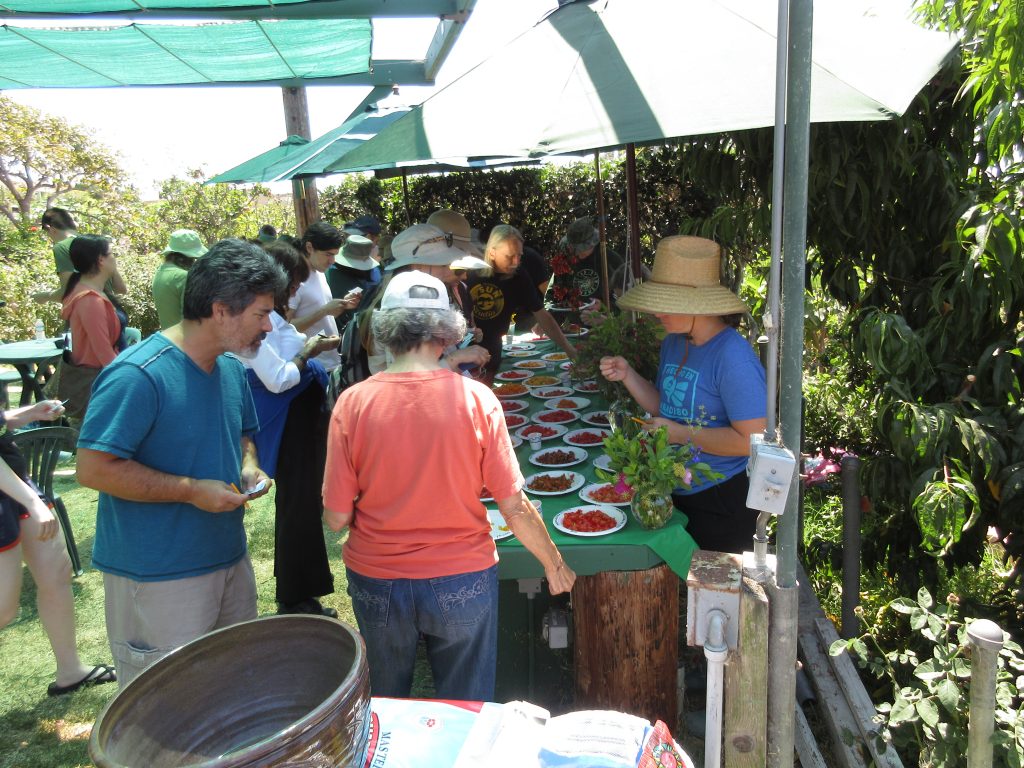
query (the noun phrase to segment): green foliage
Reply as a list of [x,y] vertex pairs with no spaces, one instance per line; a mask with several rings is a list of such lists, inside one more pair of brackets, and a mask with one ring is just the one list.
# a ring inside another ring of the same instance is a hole
[[34,292],[53,288],[57,282],[52,253],[48,240],[38,232],[21,231],[0,221],[0,298],[7,303],[0,310],[0,340],[13,341],[33,338],[34,322],[36,318],[42,319],[47,333],[55,336],[61,327],[60,304],[39,305],[30,298]]
[[[521,229],[528,243],[547,253],[554,249],[570,222],[578,217],[597,215],[596,174],[592,165],[577,162],[569,165],[415,176],[408,179],[408,217],[400,178],[383,180],[352,174],[319,193],[322,217],[337,224],[367,212],[379,217],[384,233],[396,234],[413,222],[422,222],[437,208],[448,207],[461,211],[476,228],[487,229],[498,223],[512,223]],[[672,146],[638,148],[637,153],[638,196],[640,206],[642,259],[650,264],[656,243],[665,236],[678,234],[681,220],[707,211],[707,197],[678,174],[678,153]],[[604,193],[607,238],[610,248],[626,255],[626,181],[622,157],[602,155],[601,174]]]
[[599,367],[600,358],[608,356],[622,356],[646,380],[653,381],[656,375],[660,356],[660,347],[663,331],[660,323],[646,315],[638,315],[634,321],[628,312],[607,316],[603,322],[592,327],[590,333],[577,346],[578,356],[574,363],[572,371],[573,378],[579,380],[594,380],[602,397],[608,402],[614,402],[628,395],[622,383],[609,381],[600,374]]
[[[879,611],[873,624],[865,623],[865,634],[852,639],[836,641],[830,650],[832,656],[848,652],[855,656],[860,667],[875,678],[886,681],[889,689],[888,699],[877,707],[883,727],[879,738],[889,739],[906,762],[938,768],[952,768],[963,765],[967,749],[970,680],[972,667],[967,636],[968,625],[959,621],[959,600],[953,593],[947,596],[945,604],[936,604],[928,590],[921,588],[915,600],[898,598]],[[995,704],[994,764],[1017,768],[1024,766],[1024,661],[1020,646],[1004,635],[1004,648],[999,652]],[[900,646],[887,651],[879,637],[881,629],[894,621],[894,615],[906,616],[910,631],[918,634],[919,648]]]
[[83,128],[71,125],[61,118],[48,115],[0,95],[0,211],[9,223],[23,229],[37,223],[39,214],[64,194],[73,191],[95,200],[112,200],[127,192],[123,171],[112,153]]
[[838,449],[862,455],[868,452],[873,444],[873,412],[875,393],[872,382],[855,366],[855,362],[849,353],[851,333],[848,314],[841,307],[819,293],[809,293],[805,320],[806,356],[803,389],[805,402],[804,417],[804,450],[808,453]]
[[254,238],[262,224],[270,223],[283,232],[295,232],[295,219],[290,200],[274,198],[266,187],[257,184],[247,188],[223,184],[206,184],[202,171],[192,170],[185,179],[173,177],[161,185],[160,200],[150,211],[154,223],[160,223],[152,234],[146,250],[155,250],[163,247],[170,232],[179,228],[195,229],[208,244],[230,237]]
[[651,432],[633,432],[621,429],[613,429],[612,434],[604,439],[604,449],[609,458],[612,471],[607,472],[599,468],[595,470],[599,477],[607,482],[617,483],[623,481],[638,492],[642,490],[662,497],[670,495],[676,487],[690,488],[694,485],[721,478],[721,474],[713,471],[706,462],[699,461],[700,450],[691,442],[681,445],[669,444],[666,426],[662,426]]
[[[811,127],[808,188],[809,316],[817,325],[808,338],[808,441],[817,446],[838,445],[858,451],[864,460],[862,481],[878,515],[864,554],[869,563],[885,562],[906,584],[938,582],[937,556],[947,568],[982,560],[985,532],[992,525],[1000,538],[1024,534],[1024,404],[1021,399],[1024,310],[1024,183],[1024,92],[1024,37],[1019,34],[1021,2],[983,4],[975,0],[923,0],[921,11],[933,24],[963,33],[962,55],[940,72],[899,119],[869,123],[818,124]],[[770,239],[771,130],[756,130],[676,141],[679,178],[706,194],[707,207],[681,219],[681,232],[714,237],[727,248],[733,268],[759,266]],[[1010,545],[1007,618],[1020,614],[1024,560]],[[834,327],[814,316],[824,305],[819,289],[839,304],[847,318]],[[750,272],[740,284],[749,296]]]

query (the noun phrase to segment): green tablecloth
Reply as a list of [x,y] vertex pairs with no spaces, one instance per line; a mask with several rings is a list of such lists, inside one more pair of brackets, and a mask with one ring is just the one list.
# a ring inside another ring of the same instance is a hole
[[[609,535],[597,537],[580,537],[564,534],[553,527],[552,518],[563,510],[589,503],[581,500],[577,492],[556,496],[535,496],[526,491],[532,500],[542,502],[542,514],[551,536],[570,566],[581,576],[606,571],[644,570],[666,562],[681,579],[687,578],[691,556],[698,546],[685,529],[686,516],[677,511],[665,527],[653,531],[644,529],[632,516],[628,507],[621,507],[627,514],[627,525],[622,529]],[[513,536],[498,543],[499,578],[529,578],[544,575],[541,566]],[[584,474],[587,484],[602,481],[597,476],[592,462],[604,452],[599,444],[588,450],[589,461],[564,469]],[[516,449],[523,475],[527,476],[545,470],[528,462],[532,451],[527,440]],[[537,355],[532,357],[504,358],[501,371],[512,369],[514,362],[540,359],[540,355],[557,350],[551,342],[535,342]],[[592,403],[580,413],[606,409],[607,404],[596,394],[574,392],[572,396],[587,397]],[[528,417],[544,409],[543,400],[528,394],[519,398],[530,403],[529,410],[519,412]],[[543,442],[544,448],[566,446],[560,437]],[[556,375],[562,372],[556,363],[538,374]],[[566,425],[568,430],[587,428],[586,424],[579,421]]]

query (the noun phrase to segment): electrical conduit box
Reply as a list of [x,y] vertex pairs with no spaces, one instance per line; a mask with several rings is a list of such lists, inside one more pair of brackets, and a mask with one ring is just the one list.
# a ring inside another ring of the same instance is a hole
[[729,619],[725,627],[726,643],[730,649],[735,649],[738,641],[740,593],[742,578],[742,556],[735,554],[698,550],[693,554],[687,579],[688,592],[687,609],[687,644],[691,646],[703,646],[707,638],[708,618],[710,612],[716,610],[724,612]]
[[765,442],[763,435],[751,435],[751,457],[748,465],[749,487],[746,503],[747,507],[780,516],[784,511],[788,495],[796,468],[796,462],[794,453],[780,444]]

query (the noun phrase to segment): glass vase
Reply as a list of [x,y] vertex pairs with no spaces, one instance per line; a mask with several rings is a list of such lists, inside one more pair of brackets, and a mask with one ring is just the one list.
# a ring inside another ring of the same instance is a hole
[[652,530],[660,528],[667,524],[674,511],[674,506],[670,495],[661,494],[652,489],[638,488],[631,499],[630,506],[633,516],[644,529]]

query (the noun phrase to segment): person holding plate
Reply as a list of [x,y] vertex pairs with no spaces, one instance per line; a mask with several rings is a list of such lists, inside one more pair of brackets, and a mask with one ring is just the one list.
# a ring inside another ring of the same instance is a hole
[[750,448],[750,436],[766,429],[766,394],[765,371],[751,345],[735,330],[732,320],[747,313],[746,305],[730,290],[720,284],[720,247],[712,241],[700,237],[676,236],[659,241],[651,280],[628,290],[618,302],[620,308],[653,314],[666,329],[655,383],[643,379],[622,356],[601,358],[600,371],[607,380],[622,382],[642,409],[657,415],[645,424],[650,430],[666,425],[670,442],[681,444],[692,442],[701,449],[700,458],[723,476],[718,480],[676,490],[672,497],[676,507],[688,516],[688,530],[702,550],[740,553],[751,547],[758,512],[746,507],[748,484],[746,469]]
[[410,696],[418,639],[424,635],[438,699],[494,700],[497,649],[498,559],[486,510],[478,497],[482,488],[489,489],[506,524],[543,566],[552,595],[570,591],[576,578],[547,533],[541,516],[523,493],[523,482],[499,401],[486,385],[453,372],[440,360],[443,349],[466,334],[465,317],[451,307],[444,282],[415,269],[397,274],[390,281],[372,321],[374,336],[394,357],[387,369],[341,392],[331,418],[323,493],[326,519],[332,530],[350,529],[342,550],[353,609],[366,646],[371,685],[375,696],[404,697]]

